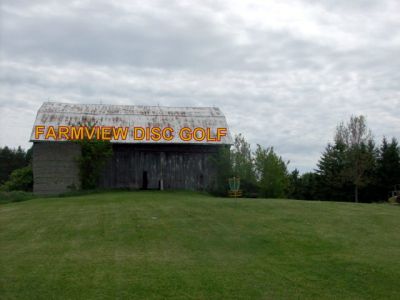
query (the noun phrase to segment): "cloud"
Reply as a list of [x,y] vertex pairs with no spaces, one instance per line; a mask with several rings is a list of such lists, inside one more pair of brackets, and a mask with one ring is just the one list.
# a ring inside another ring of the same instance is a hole
[[93,1],[6,1],[1,8],[0,51],[0,127],[0,145],[26,146],[35,114],[41,103],[46,100],[85,103],[136,104],[190,106],[218,106],[223,110],[234,133],[242,132],[253,145],[274,146],[285,159],[291,161],[291,166],[306,171],[314,168],[320,154],[331,139],[337,123],[348,118],[352,114],[365,114],[371,128],[379,140],[384,135],[400,138],[400,118],[396,110],[400,105],[400,61],[397,56],[400,51],[400,4],[396,1],[325,1],[123,1],[119,2]]

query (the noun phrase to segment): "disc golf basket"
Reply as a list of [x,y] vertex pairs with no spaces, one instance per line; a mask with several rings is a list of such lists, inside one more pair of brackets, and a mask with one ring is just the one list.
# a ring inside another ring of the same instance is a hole
[[242,191],[238,188],[240,188],[240,178],[238,177],[228,178],[229,188],[228,193],[229,197],[235,197],[233,198],[241,197],[242,195]]
[[396,204],[400,204],[400,184],[396,184],[394,187],[394,190],[390,193],[391,195],[388,200],[390,202],[388,203]]

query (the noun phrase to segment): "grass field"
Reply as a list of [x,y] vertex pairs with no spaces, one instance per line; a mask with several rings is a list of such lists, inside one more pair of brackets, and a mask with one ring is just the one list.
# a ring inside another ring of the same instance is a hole
[[400,299],[400,207],[386,204],[359,204],[260,199],[226,199],[185,192],[111,192],[74,197],[35,199],[23,202],[0,205],[0,299],[259,299]]

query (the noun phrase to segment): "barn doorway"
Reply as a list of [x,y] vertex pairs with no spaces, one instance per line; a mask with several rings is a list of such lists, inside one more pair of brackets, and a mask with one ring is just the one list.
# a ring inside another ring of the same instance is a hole
[[145,190],[149,189],[148,188],[148,176],[147,171],[143,171],[142,185],[142,189]]

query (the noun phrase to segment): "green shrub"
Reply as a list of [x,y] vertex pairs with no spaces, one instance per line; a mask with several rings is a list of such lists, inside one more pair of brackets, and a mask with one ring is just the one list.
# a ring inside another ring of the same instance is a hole
[[209,159],[212,163],[216,170],[214,181],[214,185],[208,188],[210,189],[207,191],[214,195],[219,196],[227,196],[228,186],[228,178],[232,177],[232,167],[231,156],[229,147],[223,147]]
[[33,176],[32,169],[31,165],[25,167],[14,170],[11,174],[9,178],[0,188],[1,191],[32,191],[33,183]]
[[27,200],[35,198],[35,197],[31,192],[17,191],[10,191],[8,192],[4,191],[0,191],[0,203],[18,202]]
[[81,156],[78,159],[82,189],[87,190],[96,189],[98,186],[99,179],[103,168],[107,161],[112,155],[112,146],[109,141],[95,140],[96,139],[90,140],[86,139],[79,142],[81,146],[82,152]]

